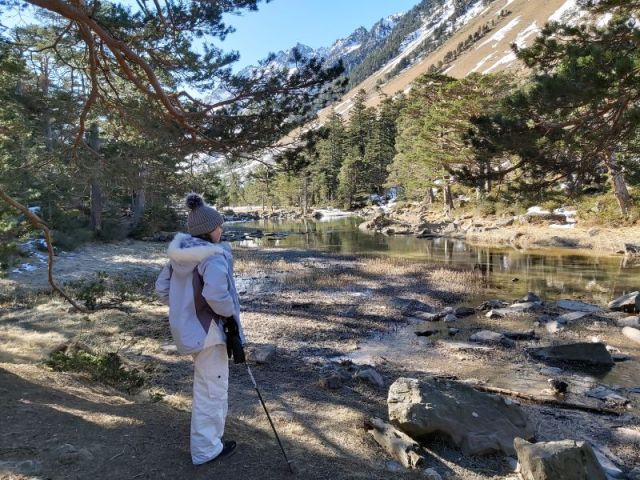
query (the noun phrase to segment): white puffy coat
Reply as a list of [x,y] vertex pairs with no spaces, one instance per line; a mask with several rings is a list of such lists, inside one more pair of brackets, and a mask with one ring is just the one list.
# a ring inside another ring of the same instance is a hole
[[233,276],[233,258],[230,247],[227,243],[214,244],[179,232],[170,244],[168,250],[169,262],[162,270],[156,282],[156,291],[160,299],[169,305],[169,321],[173,337],[179,352],[185,354],[196,353],[209,346],[227,343],[222,325],[212,321],[207,335],[197,315],[194,282],[194,273],[196,269],[203,281],[202,295],[207,303],[216,314],[223,317],[234,316],[238,324],[242,341],[245,342],[240,316],[239,299]]

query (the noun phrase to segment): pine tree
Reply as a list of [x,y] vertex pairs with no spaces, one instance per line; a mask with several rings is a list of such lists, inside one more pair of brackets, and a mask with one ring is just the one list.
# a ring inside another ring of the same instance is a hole
[[[632,202],[620,163],[620,157],[629,157],[639,154],[634,142],[640,123],[640,76],[637,71],[640,60],[640,31],[637,17],[638,1],[603,0],[582,2],[596,13],[611,13],[611,18],[606,26],[588,25],[571,26],[554,23],[547,25],[533,44],[528,48],[518,51],[518,56],[534,71],[531,88],[514,98],[511,106],[520,110],[519,116],[539,138],[535,141],[550,145],[564,145],[572,154],[558,160],[566,162],[590,165],[599,164],[608,172],[621,212],[625,215],[629,212]],[[539,155],[538,161],[553,169],[554,149],[548,148]]]

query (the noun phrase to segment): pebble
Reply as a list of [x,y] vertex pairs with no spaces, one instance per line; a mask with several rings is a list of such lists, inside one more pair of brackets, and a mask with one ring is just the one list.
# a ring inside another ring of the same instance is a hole
[[432,468],[428,468],[423,471],[423,473],[424,477],[429,480],[442,480],[442,479],[441,475],[434,469]]
[[445,322],[454,322],[458,320],[458,319],[456,316],[456,315],[450,313],[446,315],[444,319]]
[[320,385],[325,388],[333,390],[341,389],[343,382],[342,378],[338,375],[331,375],[320,380]]

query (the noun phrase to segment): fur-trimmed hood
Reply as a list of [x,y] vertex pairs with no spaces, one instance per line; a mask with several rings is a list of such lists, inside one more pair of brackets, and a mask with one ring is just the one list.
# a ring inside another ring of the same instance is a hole
[[213,255],[225,255],[225,244],[214,244],[187,234],[182,233],[178,233],[171,242],[168,248],[168,255],[174,268],[191,272],[193,268],[207,258]]

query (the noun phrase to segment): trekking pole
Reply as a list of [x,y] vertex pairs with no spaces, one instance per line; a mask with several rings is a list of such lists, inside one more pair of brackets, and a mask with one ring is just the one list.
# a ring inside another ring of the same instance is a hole
[[257,384],[250,368],[247,363],[247,370],[250,378],[257,393],[259,399],[262,405],[280,448],[282,452],[284,458],[287,463],[289,469],[292,474],[294,473],[292,466],[292,461],[288,460],[286,453],[271,418],[261,394],[258,388]]

